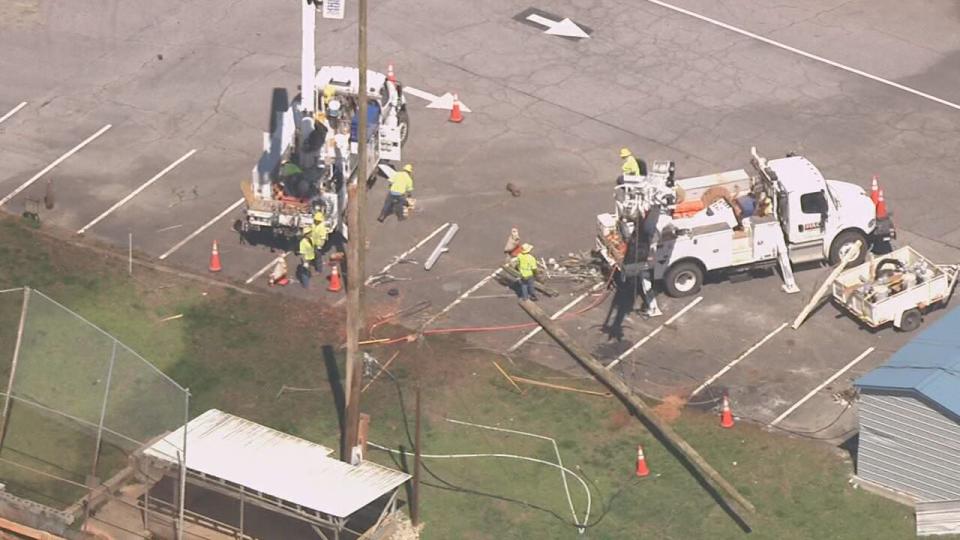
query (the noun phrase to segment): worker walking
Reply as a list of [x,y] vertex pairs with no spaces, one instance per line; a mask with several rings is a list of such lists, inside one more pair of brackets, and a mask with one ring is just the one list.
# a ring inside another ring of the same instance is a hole
[[401,171],[394,173],[390,178],[390,188],[379,216],[378,221],[382,223],[390,213],[395,213],[399,221],[404,219],[403,210],[407,203],[407,199],[413,192],[413,168],[412,164],[406,164]]
[[309,284],[311,276],[310,268],[316,259],[316,251],[311,238],[312,229],[306,229],[300,241],[298,250],[301,260],[300,264],[297,269],[297,277],[304,288],[309,288]]
[[632,176],[642,176],[646,174],[646,165],[643,161],[636,158],[628,148],[625,147],[620,149],[620,156],[623,160],[622,169],[622,173],[618,178],[617,185],[622,185],[625,177]]
[[521,302],[529,299],[534,301],[538,300],[535,289],[535,277],[538,270],[538,264],[536,259],[531,253],[533,246],[528,243],[524,243],[521,248],[521,252],[516,258],[516,267],[520,275],[519,288]]

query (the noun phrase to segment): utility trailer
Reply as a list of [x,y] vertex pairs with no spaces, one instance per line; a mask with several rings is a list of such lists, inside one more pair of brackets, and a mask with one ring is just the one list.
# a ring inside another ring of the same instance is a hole
[[949,299],[955,286],[960,265],[937,265],[909,246],[905,246],[882,256],[841,272],[832,284],[832,295],[834,302],[860,322],[872,328],[878,328],[890,323],[897,329],[908,332],[916,329],[921,325],[923,313],[935,308],[945,306]]

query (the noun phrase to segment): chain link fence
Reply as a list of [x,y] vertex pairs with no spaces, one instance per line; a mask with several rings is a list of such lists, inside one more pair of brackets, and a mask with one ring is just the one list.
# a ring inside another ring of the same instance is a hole
[[[9,494],[66,514],[86,511],[86,501],[99,492],[108,492],[125,478],[132,477],[132,458],[135,453],[160,437],[183,426],[188,420],[189,392],[113,336],[37,290],[25,289],[0,291],[0,373],[6,376],[0,444],[0,480]],[[174,461],[182,463],[185,458],[185,443],[168,447]]]

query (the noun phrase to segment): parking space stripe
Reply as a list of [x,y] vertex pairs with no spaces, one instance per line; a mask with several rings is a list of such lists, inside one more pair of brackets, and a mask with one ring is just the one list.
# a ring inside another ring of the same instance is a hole
[[503,270],[503,267],[497,269],[487,276],[482,279],[472,287],[462,294],[456,299],[422,325],[421,330],[425,329],[437,319],[447,313],[469,296],[469,295],[478,290],[500,274]]
[[835,380],[875,350],[875,347],[870,347],[857,357],[835,373],[830,377],[811,391],[769,424],[771,426],[775,426],[796,410],[817,393]]
[[439,227],[411,248],[395,257],[393,261],[382,268],[381,271],[376,274],[370,275],[365,282],[365,285],[369,285],[373,281],[374,276],[387,273],[394,266],[399,263],[423,245],[450,225],[448,221]]
[[2,123],[6,120],[11,117],[28,104],[26,101],[23,101],[1,117],[0,118],[0,123]]
[[904,85],[828,59],[785,44],[749,31],[700,14],[659,0],[645,0],[648,2],[687,16],[697,19],[781,49],[871,80],[923,98],[960,111],[960,105]]
[[690,395],[691,398],[700,392],[711,384],[736,365],[741,361],[763,345],[786,327],[789,323],[783,323],[778,327],[748,349],[695,389]]
[[616,359],[606,366],[606,369],[611,369],[617,365],[625,358],[643,345],[662,331],[666,326],[671,324],[684,314],[703,300],[702,296],[696,298],[658,327],[619,356]]
[[249,284],[261,276],[266,272],[275,266],[279,261],[284,259],[289,256],[292,252],[287,251],[272,260],[245,281],[245,284]]
[[8,202],[18,194],[27,188],[48,172],[73,155],[112,127],[112,125],[108,124],[48,165],[43,169],[21,185],[0,201],[0,207]]
[[190,157],[198,150],[192,148],[190,151],[155,175],[100,215],[77,231],[77,234],[84,234],[90,228],[106,217],[111,213],[123,205]]
[[[595,285],[589,290],[579,296],[552,315],[549,319],[555,320],[577,305],[591,294],[605,286],[607,282],[603,281]],[[510,347],[507,352],[514,352],[519,348],[543,329],[538,325]]]
[[166,252],[159,257],[160,260],[163,260],[194,238],[199,235],[230,212],[234,210],[244,202],[244,198],[240,198],[219,214],[206,223],[182,240],[173,246]]

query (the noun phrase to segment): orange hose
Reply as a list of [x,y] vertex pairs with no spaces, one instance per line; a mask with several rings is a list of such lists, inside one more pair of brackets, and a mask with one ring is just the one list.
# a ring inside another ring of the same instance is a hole
[[[459,333],[474,333],[491,332],[513,330],[538,327],[538,323],[532,322],[530,323],[520,323],[508,325],[477,327],[459,327],[424,330],[421,334],[426,335],[452,334]],[[603,302],[609,295],[609,286],[613,278],[612,273],[605,286],[605,293],[599,296],[594,302],[587,306],[576,311],[565,314],[558,319],[565,320],[582,314],[593,309]],[[410,334],[408,335],[392,339],[386,338],[380,340],[376,340],[370,345],[390,345],[403,342],[409,342],[415,339],[416,334]]]

